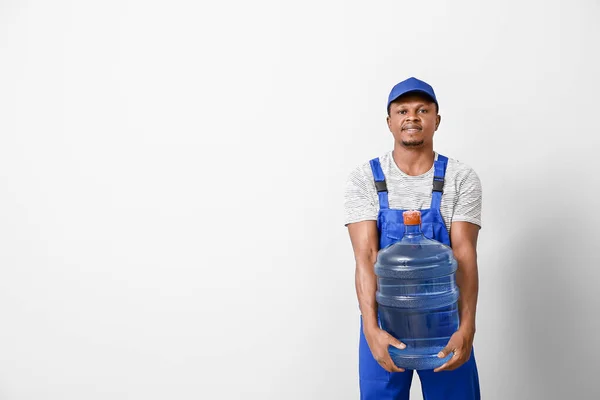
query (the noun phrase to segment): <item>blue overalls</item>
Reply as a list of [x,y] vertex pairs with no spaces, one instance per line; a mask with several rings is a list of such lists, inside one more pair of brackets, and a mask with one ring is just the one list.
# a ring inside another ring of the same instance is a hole
[[[409,392],[414,370],[406,370],[402,372],[390,373],[381,367],[374,358],[368,346],[363,330],[361,317],[359,351],[360,400],[409,400]],[[452,371],[433,372],[433,370],[417,370],[421,381],[424,400],[480,400],[480,395],[478,373],[473,350],[470,359],[460,367]],[[380,206],[377,224],[380,240],[381,249],[401,239],[404,235],[403,210],[389,208],[388,199],[388,194],[384,175],[378,158],[370,161],[378,194]],[[422,229],[425,236],[451,246],[449,235],[441,215],[440,207],[448,158],[438,154],[438,158],[434,164],[434,174],[432,199],[430,208],[421,210]]]

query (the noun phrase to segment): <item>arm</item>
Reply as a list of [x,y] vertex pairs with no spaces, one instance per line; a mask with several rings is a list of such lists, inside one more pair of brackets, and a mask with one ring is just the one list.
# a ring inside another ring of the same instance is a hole
[[403,350],[406,346],[385,331],[379,328],[377,316],[377,303],[375,298],[377,287],[377,278],[374,272],[374,266],[379,248],[378,232],[375,221],[368,220],[349,224],[348,228],[356,262],[355,279],[356,291],[363,320],[363,331],[371,351],[376,361],[389,372],[401,372],[405,370],[397,367],[391,359],[388,348],[391,345]]
[[478,295],[478,277],[477,254],[476,248],[479,230],[479,226],[468,222],[453,222],[451,230],[451,241],[453,245],[453,253],[458,262],[458,268],[456,276],[458,286],[460,291],[459,304],[460,325],[459,329],[472,336],[475,334],[475,318]]
[[457,282],[460,292],[458,303],[460,323],[458,331],[452,336],[447,345],[438,356],[442,358],[446,357],[450,352],[454,352],[454,356],[446,363],[433,371],[452,370],[458,368],[468,360],[470,356],[475,333],[475,318],[478,293],[478,278],[477,255],[476,249],[479,230],[479,226],[468,222],[453,222],[451,226],[451,239],[454,256],[458,262],[458,267],[456,275]]
[[356,292],[363,321],[363,325],[365,330],[378,327],[377,316],[377,304],[375,298],[377,283],[376,276],[374,272],[374,266],[379,248],[378,243],[378,233],[376,225],[376,221],[364,221],[356,223],[349,224],[348,228],[356,262],[355,279]]

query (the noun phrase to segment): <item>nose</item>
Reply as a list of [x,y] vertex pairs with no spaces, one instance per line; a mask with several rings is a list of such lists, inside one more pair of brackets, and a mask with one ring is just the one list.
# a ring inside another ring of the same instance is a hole
[[406,116],[406,121],[415,121],[419,120],[419,116],[416,112],[412,111],[409,111]]

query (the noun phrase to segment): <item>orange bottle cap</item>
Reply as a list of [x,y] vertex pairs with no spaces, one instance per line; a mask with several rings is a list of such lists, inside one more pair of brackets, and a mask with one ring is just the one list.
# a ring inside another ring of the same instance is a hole
[[407,211],[403,212],[403,216],[404,224],[407,225],[420,225],[421,223],[421,212],[417,210],[409,210],[411,211]]

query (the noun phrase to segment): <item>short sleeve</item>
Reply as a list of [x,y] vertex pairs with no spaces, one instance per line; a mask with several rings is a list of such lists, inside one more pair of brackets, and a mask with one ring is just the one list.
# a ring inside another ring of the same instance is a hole
[[358,167],[349,174],[346,183],[344,198],[345,221],[345,225],[352,223],[368,220],[377,220],[379,207],[379,203],[372,175],[370,177],[366,174],[364,166]]
[[468,171],[460,182],[458,194],[454,210],[452,221],[464,221],[472,223],[482,227],[481,215],[482,213],[482,189],[479,177],[473,169],[469,169]]

